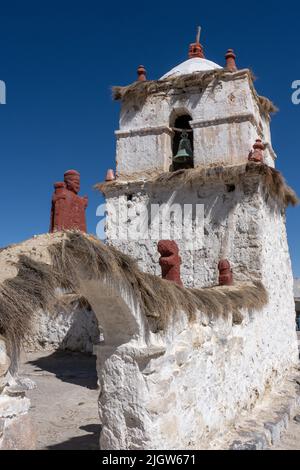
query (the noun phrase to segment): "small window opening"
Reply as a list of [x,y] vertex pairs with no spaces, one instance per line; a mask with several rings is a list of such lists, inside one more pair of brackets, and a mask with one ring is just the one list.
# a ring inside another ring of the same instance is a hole
[[236,188],[234,184],[227,184],[226,186],[227,192],[234,192]]

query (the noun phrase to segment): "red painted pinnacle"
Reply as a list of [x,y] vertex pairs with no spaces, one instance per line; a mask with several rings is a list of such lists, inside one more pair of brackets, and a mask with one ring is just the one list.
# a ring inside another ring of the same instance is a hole
[[195,43],[190,44],[189,49],[189,54],[188,54],[190,59],[193,58],[205,58],[203,48],[201,44],[200,43],[200,37],[201,29],[199,26],[198,29]]
[[138,81],[145,81],[147,80],[146,75],[146,70],[144,66],[142,65],[140,65],[137,70],[138,77]]
[[233,50],[234,49],[228,49],[228,50],[225,56],[226,62],[226,69],[227,69],[232,72],[238,71],[237,70],[236,61],[235,63],[236,56]]
[[107,182],[116,180],[115,179],[114,170],[112,169],[108,169],[107,172],[105,180]]

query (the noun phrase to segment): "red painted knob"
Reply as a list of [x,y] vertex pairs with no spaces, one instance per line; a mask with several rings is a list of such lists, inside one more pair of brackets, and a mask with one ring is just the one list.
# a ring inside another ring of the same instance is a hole
[[142,65],[140,65],[137,70],[138,77],[138,81],[145,81],[147,80],[146,75],[146,70],[144,66]]

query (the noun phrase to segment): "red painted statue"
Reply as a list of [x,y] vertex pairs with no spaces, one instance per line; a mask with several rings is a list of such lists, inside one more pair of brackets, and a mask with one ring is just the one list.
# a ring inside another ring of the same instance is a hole
[[55,191],[52,198],[50,232],[65,230],[79,230],[83,232],[87,232],[86,223],[85,211],[88,205],[88,200],[87,196],[83,197],[78,196],[80,189],[80,174],[74,170],[69,170],[64,175],[64,182],[59,182],[54,184]]
[[179,250],[176,242],[168,240],[162,240],[158,242],[158,250],[161,255],[159,262],[162,270],[162,278],[176,283],[180,286],[183,286],[180,276],[180,272],[181,258],[179,255]]
[[230,264],[228,260],[221,260],[219,263],[218,267],[219,273],[219,285],[222,286],[229,286],[233,285],[233,275],[232,270]]

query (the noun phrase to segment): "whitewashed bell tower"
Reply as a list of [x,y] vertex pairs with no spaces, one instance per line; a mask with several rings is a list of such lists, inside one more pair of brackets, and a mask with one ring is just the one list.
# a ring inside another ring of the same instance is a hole
[[215,63],[204,58],[203,49],[198,40],[198,36],[195,43],[190,45],[189,59],[174,68],[163,76],[158,81],[148,82],[144,74],[140,73],[138,83],[122,89],[115,89],[115,96],[122,99],[120,119],[120,129],[116,131],[117,145],[116,159],[117,163],[117,175],[122,178],[130,178],[132,174],[143,173],[151,171],[168,171],[171,164],[174,150],[173,141],[175,135],[176,122],[180,117],[187,116],[193,136],[194,166],[217,164],[231,165],[247,161],[248,155],[256,139],[260,137],[267,146],[265,153],[265,163],[274,167],[275,154],[272,148],[269,125],[269,115],[263,106],[264,100],[259,97],[254,89],[250,70],[237,70],[233,51],[229,50],[226,55],[226,67],[222,68]]
[[[196,40],[189,48],[189,59],[177,66],[157,80],[147,81],[145,67],[138,67],[138,80],[129,86],[113,88],[114,98],[121,101],[120,126],[116,133],[116,178],[109,173],[106,182],[98,186],[106,197],[108,214],[106,231],[107,241],[137,259],[142,269],[160,276],[156,239],[151,238],[144,230],[152,223],[145,220],[144,209],[156,206],[180,207],[183,213],[186,205],[203,206],[204,215],[203,227],[196,226],[193,211],[191,237],[200,242],[191,250],[188,237],[182,236],[183,219],[180,214],[171,220],[173,239],[177,242],[182,260],[181,273],[184,285],[188,287],[208,286],[217,283],[218,277],[217,267],[220,259],[229,259],[234,269],[236,280],[255,278],[260,279],[262,272],[262,250],[267,238],[262,235],[262,225],[266,219],[264,194],[265,174],[274,170],[276,156],[272,147],[270,131],[270,115],[276,108],[267,98],[259,96],[254,88],[252,75],[249,69],[237,70],[233,49],[227,50],[225,68],[205,58],[198,32]],[[284,219],[280,224],[287,253]],[[134,231],[135,239],[126,239],[126,233]],[[277,201],[279,215],[285,202]]]
[[[109,432],[102,433],[105,448],[119,448],[121,425],[126,424],[125,434],[132,448],[151,448],[178,449],[203,445],[205,434],[210,447],[212,441],[229,434],[222,423],[234,422],[259,400],[260,406],[266,390],[269,403],[270,389],[298,362],[293,291],[293,280],[285,224],[285,207],[297,199],[275,167],[275,158],[270,135],[270,113],[276,109],[269,100],[258,95],[254,88],[252,73],[247,69],[238,71],[233,50],[227,50],[225,68],[204,58],[198,34],[196,42],[190,45],[188,60],[177,66],[157,80],[148,81],[143,65],[138,68],[138,80],[128,87],[114,87],[114,97],[121,100],[120,128],[116,132],[116,175],[109,169],[105,182],[97,186],[105,195],[107,203],[107,242],[136,259],[143,271],[164,277],[167,281],[159,282],[157,277],[151,277],[151,293],[166,300],[168,289],[174,290],[185,298],[189,295],[202,299],[202,305],[209,305],[210,315],[203,315],[202,306],[194,320],[185,322],[186,314],[174,296],[170,297],[173,311],[168,318],[168,325],[154,332],[155,341],[163,339],[163,348],[153,353],[148,327],[152,322],[140,321],[140,313],[131,315],[142,333],[120,347],[111,348],[112,359],[101,362],[107,376],[114,376],[121,410],[131,410],[130,419],[117,420],[105,402]],[[254,439],[249,440],[248,420],[242,436],[253,449]],[[265,306],[259,311],[260,296],[257,292],[258,287],[264,291]],[[165,277],[164,266],[173,268],[172,277]],[[166,220],[171,233],[165,236],[164,225]],[[226,296],[233,300],[233,307],[226,305]],[[218,313],[216,303],[219,298],[223,310]],[[161,317],[165,314],[163,304],[157,313]],[[120,371],[127,385],[119,384]],[[105,396],[111,396],[111,379]],[[155,212],[157,208],[167,208],[166,212]],[[158,233],[152,230],[158,219]],[[128,399],[127,394],[131,387],[134,391]],[[233,439],[238,449],[240,444],[239,439]],[[259,443],[261,439],[262,423],[259,428]],[[119,326],[110,320],[113,330]],[[242,303],[243,291],[248,301]],[[124,324],[124,331],[132,327]]]

